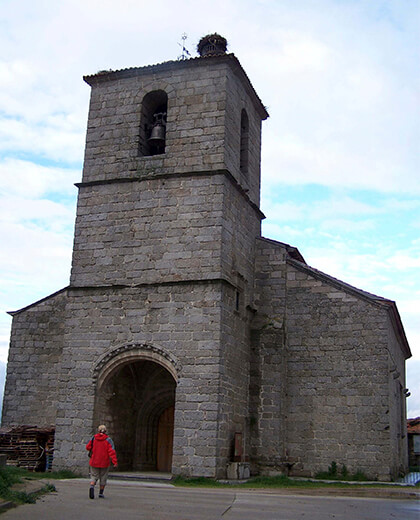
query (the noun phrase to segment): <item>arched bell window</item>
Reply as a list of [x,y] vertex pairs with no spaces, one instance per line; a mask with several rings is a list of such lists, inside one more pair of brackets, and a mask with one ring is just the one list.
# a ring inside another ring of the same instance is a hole
[[243,108],[241,113],[240,134],[240,172],[246,175],[248,174],[249,146],[249,122],[248,117],[246,112]]
[[162,90],[156,90],[145,95],[142,102],[140,126],[139,147],[139,156],[151,156],[165,153],[166,137],[167,105],[167,94]]

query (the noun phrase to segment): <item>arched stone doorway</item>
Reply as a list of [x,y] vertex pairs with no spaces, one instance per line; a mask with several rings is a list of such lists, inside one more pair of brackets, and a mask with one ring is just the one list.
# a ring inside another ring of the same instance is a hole
[[94,419],[96,424],[105,423],[115,443],[119,462],[119,468],[124,471],[171,471],[176,382],[172,371],[150,357],[122,355],[118,362],[119,355],[102,369],[97,382]]

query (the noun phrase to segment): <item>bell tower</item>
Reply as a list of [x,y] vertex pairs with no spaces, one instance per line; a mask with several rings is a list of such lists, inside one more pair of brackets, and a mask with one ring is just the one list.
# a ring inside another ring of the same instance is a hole
[[[79,192],[68,308],[73,316],[63,350],[63,363],[73,364],[76,345],[80,345],[79,356],[90,370],[78,385],[77,401],[84,401],[93,423],[106,421],[117,445],[124,448],[123,464],[151,470],[162,457],[153,424],[162,424],[161,415],[174,422],[166,426],[165,439],[173,435],[170,457],[165,454],[165,467],[182,474],[224,477],[235,433],[247,434],[250,341],[249,323],[252,316],[253,300],[255,238],[260,236],[261,213],[259,209],[261,121],[268,115],[235,55],[226,53],[226,40],[217,34],[203,38],[197,46],[201,57],[115,71],[102,71],[83,79],[92,87],[82,182],[78,184]],[[56,433],[65,453],[67,439]],[[95,373],[93,397],[89,373]],[[124,414],[116,402],[128,403]],[[153,374],[158,374],[162,383],[157,386]],[[145,399],[149,405],[138,408]]]
[[261,121],[267,117],[267,113],[236,57],[226,53],[226,40],[218,35],[210,35],[201,39],[198,48],[201,56],[197,58],[117,71],[103,71],[83,79],[92,87],[82,182],[78,184],[79,194],[71,278],[72,287],[127,285],[175,282],[193,280],[226,279],[237,285],[236,277],[252,281],[252,259],[247,248],[259,233],[262,215],[259,210]]

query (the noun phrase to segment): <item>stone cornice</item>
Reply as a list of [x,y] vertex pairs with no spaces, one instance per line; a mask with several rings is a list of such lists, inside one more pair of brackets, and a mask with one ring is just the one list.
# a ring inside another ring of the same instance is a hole
[[128,285],[130,284],[89,285],[82,285],[84,286],[70,285],[65,287],[29,305],[14,311],[9,311],[6,313],[12,316],[12,317],[19,314],[53,298],[58,295],[65,292],[72,293],[70,292],[89,291],[101,291],[122,290],[144,288],[150,287],[182,285],[203,284],[215,284],[222,283],[236,289],[236,285],[231,281],[223,277],[218,278],[200,279],[169,280],[160,282],[151,282]]
[[210,176],[225,175],[231,183],[254,210],[258,215],[261,220],[265,219],[265,215],[260,209],[249,197],[247,193],[237,181],[228,169],[221,169],[219,170],[209,170],[180,173],[158,173],[140,174],[137,176],[98,180],[85,182],[75,183],[76,188],[124,183],[132,183],[141,182],[159,179],[177,179],[189,177]]
[[174,70],[204,66],[211,64],[217,64],[224,63],[230,66],[232,70],[239,78],[248,94],[254,102],[262,120],[268,119],[269,115],[265,107],[261,101],[239,61],[233,53],[220,55],[191,58],[187,60],[169,61],[158,64],[139,67],[133,67],[114,71],[110,70],[99,71],[97,74],[83,76],[83,80],[92,87],[112,81],[164,72],[170,72]]

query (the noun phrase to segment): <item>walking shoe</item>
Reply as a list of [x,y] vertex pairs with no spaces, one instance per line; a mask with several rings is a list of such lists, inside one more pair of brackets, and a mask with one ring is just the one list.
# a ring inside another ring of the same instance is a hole
[[90,499],[94,499],[94,488],[92,485],[89,490],[89,497]]
[[99,493],[98,497],[100,498],[104,498],[104,494],[103,493]]

